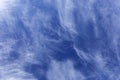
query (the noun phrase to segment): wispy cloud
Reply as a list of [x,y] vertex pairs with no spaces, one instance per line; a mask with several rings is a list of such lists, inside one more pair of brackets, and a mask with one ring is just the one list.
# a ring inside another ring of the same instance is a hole
[[78,71],[74,69],[73,64],[71,61],[59,62],[53,60],[50,65],[50,67],[47,73],[47,76],[48,80],[79,80],[80,79],[81,80],[85,80],[85,78],[83,74]]

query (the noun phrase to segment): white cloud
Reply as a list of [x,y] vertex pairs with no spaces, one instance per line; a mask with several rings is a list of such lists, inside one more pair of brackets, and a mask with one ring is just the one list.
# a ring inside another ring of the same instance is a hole
[[2,15],[3,16],[4,15],[5,17],[4,13],[5,15],[6,11],[12,10],[10,9],[17,4],[15,3],[19,0],[0,0],[0,17]]
[[60,21],[63,28],[67,30],[71,33],[76,33],[75,25],[73,15],[74,5],[75,7],[74,2],[73,0],[56,0],[57,7],[59,14]]
[[0,80],[37,80],[37,79],[33,77],[34,76],[28,73],[23,70],[21,65],[19,64],[21,63],[12,63],[14,64],[4,65],[0,66]]
[[85,78],[83,74],[78,71],[74,69],[73,64],[71,61],[61,62],[56,61],[52,61],[50,67],[49,72],[48,70],[47,76],[48,80],[85,80]]

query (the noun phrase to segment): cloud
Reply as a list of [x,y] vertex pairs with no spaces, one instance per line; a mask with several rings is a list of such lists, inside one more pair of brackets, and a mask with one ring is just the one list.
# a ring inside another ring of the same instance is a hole
[[74,69],[73,64],[71,61],[59,62],[53,60],[50,65],[50,67],[47,73],[47,76],[48,80],[85,80],[85,78],[83,74],[78,71]]
[[[10,1],[6,0],[1,0],[0,3],[0,58],[0,80],[37,80],[30,69],[31,73],[25,71],[24,68],[27,64],[36,65],[40,65],[36,67],[46,76],[47,76],[48,80],[85,80],[89,78],[94,78],[91,80],[95,80],[96,78],[105,79],[106,77],[110,80],[116,80],[115,76],[119,78],[119,66],[118,66],[120,62],[119,57],[120,57],[119,52],[120,52],[119,47],[119,20],[120,22],[119,15],[119,2],[118,0],[114,2],[110,1],[111,0],[106,1],[94,0],[41,0],[25,0],[27,1],[19,0],[15,1],[15,0]],[[78,61],[78,65],[82,66],[81,70],[77,70],[74,66],[75,66],[74,59]],[[38,67],[45,63],[47,63],[48,70],[41,70],[44,68]],[[66,59],[57,59],[53,58],[54,54],[58,54],[58,58],[62,57]],[[86,71],[82,71],[83,66]],[[81,62],[84,61],[85,65]],[[85,72],[88,74],[89,75],[85,75]],[[82,60],[83,61],[79,61],[79,59]],[[87,73],[87,71],[91,71]],[[43,73],[48,73],[46,74]]]

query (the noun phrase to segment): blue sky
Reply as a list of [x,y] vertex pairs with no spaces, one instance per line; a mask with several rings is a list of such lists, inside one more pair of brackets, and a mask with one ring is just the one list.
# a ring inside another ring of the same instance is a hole
[[114,0],[0,0],[0,80],[120,80],[120,35],[119,37],[120,31],[120,1],[118,0],[112,1]]

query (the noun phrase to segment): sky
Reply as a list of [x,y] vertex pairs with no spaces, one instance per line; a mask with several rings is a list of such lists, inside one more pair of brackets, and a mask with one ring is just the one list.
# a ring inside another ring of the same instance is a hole
[[0,0],[0,80],[120,80],[120,0]]

